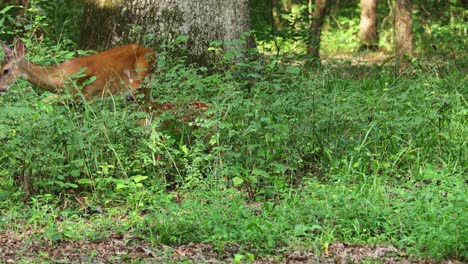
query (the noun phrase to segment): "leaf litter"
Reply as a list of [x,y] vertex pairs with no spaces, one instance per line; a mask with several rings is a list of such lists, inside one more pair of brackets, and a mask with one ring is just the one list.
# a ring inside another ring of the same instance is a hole
[[[24,232],[20,234],[12,231],[0,232],[0,263],[16,263],[44,261],[51,261],[55,263],[126,263],[134,261],[139,261],[145,263],[177,263],[183,261],[187,263],[234,263],[234,256],[238,251],[239,245],[235,244],[226,246],[222,252],[217,251],[214,246],[206,243],[196,244],[192,243],[174,247],[163,245],[153,245],[142,239],[130,236],[111,235],[106,239],[98,241],[59,241],[52,243],[42,238],[35,238],[31,232]],[[294,250],[282,255],[256,259],[253,263],[261,264],[265,263],[292,264],[315,263],[337,263],[341,264],[352,263],[361,263],[365,261],[377,261],[381,263],[405,263],[409,264],[418,263],[430,264],[434,263],[455,264],[461,264],[462,262],[451,260],[440,262],[432,260],[410,258],[402,251],[392,246],[382,245],[352,245],[344,243],[333,243],[324,254],[314,254],[314,250],[309,251],[303,250]]]

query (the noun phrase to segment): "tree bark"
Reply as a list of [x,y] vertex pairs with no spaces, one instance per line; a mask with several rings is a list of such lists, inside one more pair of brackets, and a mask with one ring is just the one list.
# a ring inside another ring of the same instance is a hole
[[[205,65],[211,58],[207,50],[211,41],[221,41],[225,44],[229,42],[241,39],[243,34],[250,30],[250,21],[248,0],[134,0],[130,1],[116,0],[87,0],[85,4],[84,19],[81,35],[80,47],[86,49],[94,49],[101,50],[125,43],[141,43],[145,40],[153,43],[144,43],[153,47],[155,43],[161,43],[162,40],[171,41],[182,35],[188,35],[187,47],[193,60]],[[249,38],[246,45],[239,45],[243,48],[255,46],[254,38]],[[223,47],[233,47],[228,44]]]
[[396,45],[395,49],[396,55],[396,61],[397,71],[401,72],[407,67],[409,63],[409,59],[414,56],[413,36],[412,23],[412,7],[411,0],[396,0],[395,5],[395,39]]
[[360,35],[361,49],[370,49],[374,50],[378,48],[377,20],[377,0],[361,0],[361,5],[360,28]]
[[[319,55],[320,47],[320,42],[322,29],[326,12],[326,6],[327,0],[314,0],[315,8],[313,12],[311,12],[310,35],[309,41],[307,49],[307,54],[310,55],[311,59],[317,61],[315,62],[320,62],[320,53]],[[310,0],[309,4],[311,8],[312,0]]]
[[278,4],[278,0],[270,0],[271,10],[271,30],[274,36],[276,36],[276,32],[281,30],[282,28],[282,24],[280,18],[280,8]]

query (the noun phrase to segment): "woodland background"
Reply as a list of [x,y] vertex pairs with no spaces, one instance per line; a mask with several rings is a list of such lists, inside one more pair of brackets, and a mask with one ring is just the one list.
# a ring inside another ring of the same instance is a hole
[[209,109],[188,122],[175,111],[154,115],[151,126],[139,126],[137,121],[149,114],[137,111],[121,96],[86,102],[69,103],[66,94],[49,103],[48,94],[19,80],[0,101],[0,260],[6,262],[143,262],[326,263],[407,263],[463,262],[467,260],[467,82],[467,0],[419,0],[353,1],[329,0],[189,1],[122,1],[12,0],[0,2],[0,39],[10,45],[20,36],[29,48],[29,60],[39,64],[50,65],[125,43],[139,43],[158,50],[157,69],[147,85],[152,89],[153,101],[183,104],[196,101],[209,103]]

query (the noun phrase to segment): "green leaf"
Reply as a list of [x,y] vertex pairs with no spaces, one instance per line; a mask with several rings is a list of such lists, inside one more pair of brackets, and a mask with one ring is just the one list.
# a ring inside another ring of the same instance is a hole
[[10,10],[15,7],[14,5],[11,5],[7,6],[3,9],[0,11],[0,14],[4,14],[8,12]]
[[261,169],[255,168],[252,172],[253,175],[258,176],[264,177],[266,178],[270,177],[269,173],[268,173],[265,171]]
[[78,185],[77,184],[66,182],[68,183],[64,183],[64,186],[72,188],[78,188]]
[[186,145],[182,145],[181,147],[180,145],[180,148],[186,157],[187,155],[188,157],[189,151],[189,150],[187,146]]
[[299,75],[301,71],[301,69],[299,67],[295,66],[288,66],[287,68],[287,72],[292,74],[295,75]]
[[78,184],[85,185],[92,185],[94,182],[91,180],[87,178],[80,178],[82,179],[78,179],[77,182]]
[[128,185],[124,183],[117,183],[116,186],[116,190],[119,190],[124,189],[128,187]]
[[91,76],[90,78],[84,81],[82,85],[83,87],[87,85],[92,83],[97,79],[96,76]]
[[136,183],[138,183],[147,179],[148,178],[147,176],[137,175],[136,176],[132,176],[131,179]]
[[244,183],[244,180],[240,177],[234,177],[233,180],[234,185],[237,186],[238,186]]
[[174,42],[176,44],[187,42],[186,41],[190,38],[186,35],[181,35],[177,37]]
[[235,254],[234,257],[234,263],[241,263],[241,262],[245,257],[244,255],[240,254]]

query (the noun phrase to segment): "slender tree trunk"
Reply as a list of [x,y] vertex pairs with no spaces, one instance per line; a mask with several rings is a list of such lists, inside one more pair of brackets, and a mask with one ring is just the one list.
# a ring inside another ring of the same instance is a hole
[[[211,59],[208,50],[211,41],[220,41],[224,43],[241,39],[243,34],[250,30],[250,21],[248,0],[135,0],[131,1],[113,0],[102,1],[98,0],[85,0],[84,22],[82,28],[80,46],[86,49],[106,49],[124,43],[155,42],[147,44],[152,45],[163,40],[170,41],[181,35],[188,35],[188,40],[186,44],[193,61],[205,64]],[[242,49],[247,46],[251,47],[256,44],[251,37],[246,45],[241,45]],[[232,44],[223,46],[231,48]]]
[[374,50],[378,48],[377,20],[377,0],[361,0],[361,6],[360,29],[360,33],[361,49],[370,49]]
[[18,7],[15,12],[17,16],[23,16],[25,13],[27,9],[29,4],[29,0],[5,0],[2,2],[4,3],[0,5],[1,6],[15,5],[18,6]]
[[277,0],[270,0],[271,10],[271,24],[273,35],[277,36],[276,35],[276,31],[281,31],[282,27],[282,24],[280,18],[281,12],[281,8],[279,5]]
[[21,7],[17,9],[16,13],[18,22],[22,24],[24,24],[25,23],[24,16],[29,6],[29,0],[17,0],[16,3],[16,4]]
[[397,71],[401,73],[409,64],[409,59],[414,56],[413,36],[412,23],[412,5],[411,0],[396,0],[395,9],[395,39],[396,45],[395,49],[396,55],[396,63]]
[[[2,6],[15,5],[16,7],[14,10],[15,17],[15,21],[13,22],[8,20],[4,21],[5,25],[9,28],[14,30],[12,31],[15,32],[16,36],[12,35],[7,35],[7,38],[6,38],[2,40],[8,42],[6,43],[11,43],[17,35],[18,36],[22,36],[24,33],[23,26],[29,22],[27,20],[25,15],[29,6],[29,0],[5,0]],[[37,31],[37,29],[33,30]],[[0,8],[1,10],[1,5]],[[37,32],[32,32],[35,33]]]
[[[322,29],[326,12],[326,6],[327,0],[314,0],[315,8],[311,14],[310,33],[310,38],[307,49],[307,53],[310,55],[311,59],[320,62],[320,53],[319,55],[320,47],[320,42]],[[310,0],[309,7],[312,4]]]

